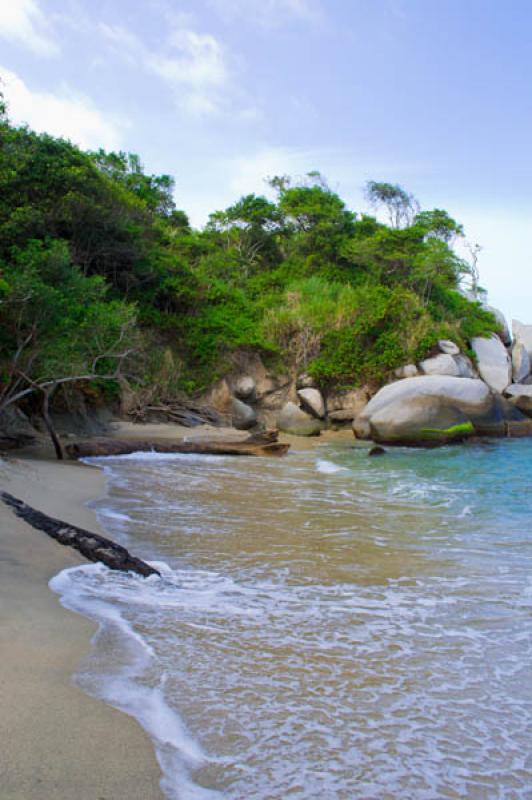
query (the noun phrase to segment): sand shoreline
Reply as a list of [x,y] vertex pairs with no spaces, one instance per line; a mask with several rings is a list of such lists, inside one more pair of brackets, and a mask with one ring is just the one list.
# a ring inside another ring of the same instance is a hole
[[[83,557],[28,526],[0,502],[0,694],[0,739],[3,744],[0,759],[1,800],[110,800],[163,800],[159,783],[161,775],[150,738],[132,718],[85,694],[73,682],[73,675],[80,669],[97,626],[89,620],[62,607],[57,596],[47,587],[50,579],[64,568],[82,563]],[[58,462],[53,459],[48,442],[0,461],[0,488],[49,515],[104,534],[87,503],[105,494],[105,477],[102,471],[76,462]],[[192,430],[169,424],[137,425],[119,421],[111,435],[122,438],[245,438],[248,433],[205,426]],[[297,440],[297,447],[316,447],[320,440]]]
[[[107,800],[162,800],[163,795],[159,785],[161,775],[150,739],[132,718],[87,695],[73,683],[73,676],[90,650],[90,641],[96,629],[94,623],[62,607],[57,596],[48,588],[48,581],[62,569],[83,562],[82,556],[58,544],[20,520],[4,505],[0,503],[0,703],[0,739],[3,745],[0,760],[0,783],[2,800]],[[93,530],[99,530],[96,516],[85,504],[105,493],[105,478],[101,470],[77,464],[22,457],[0,460],[0,487],[48,514]]]

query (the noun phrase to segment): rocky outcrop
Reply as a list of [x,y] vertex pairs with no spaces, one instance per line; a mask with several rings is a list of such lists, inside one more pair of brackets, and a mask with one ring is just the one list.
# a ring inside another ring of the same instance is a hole
[[531,371],[531,363],[528,351],[523,343],[519,341],[516,341],[513,346],[511,355],[512,361],[512,378],[514,383],[521,383],[527,379]]
[[312,388],[305,388],[297,390],[297,395],[301,405],[302,409],[317,419],[323,420],[326,415],[326,409],[325,402],[321,393],[318,389]]
[[512,378],[512,367],[510,357],[500,338],[493,334],[490,338],[474,337],[471,342],[471,346],[476,355],[480,376],[491,389],[501,394],[511,382]]
[[231,410],[232,426],[240,430],[247,430],[255,426],[257,422],[257,416],[255,410],[250,406],[236,398],[233,398],[231,402]]
[[513,405],[529,416],[532,416],[532,385],[516,384],[511,384],[505,391],[505,395]]
[[324,427],[324,423],[320,420],[313,417],[295,404],[291,402],[287,402],[282,409],[278,417],[277,424],[280,430],[293,435],[312,436],[319,435]]
[[435,444],[462,439],[474,433],[476,422],[488,424],[493,414],[494,403],[492,395],[486,384],[480,380],[449,376],[430,375],[402,380],[385,386],[375,395],[355,421],[353,427],[356,437],[384,443],[423,444]]

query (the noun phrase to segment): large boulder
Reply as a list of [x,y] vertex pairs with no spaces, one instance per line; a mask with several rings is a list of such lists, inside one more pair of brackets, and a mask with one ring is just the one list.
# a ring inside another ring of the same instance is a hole
[[530,416],[532,416],[532,385],[517,384],[513,384],[506,388],[504,395],[510,400],[510,402],[514,405],[521,411]]
[[522,323],[517,320],[512,320],[512,329],[515,343],[522,343],[528,352],[531,365],[532,363],[532,325],[527,325]]
[[246,430],[255,426],[257,422],[256,412],[249,405],[234,397],[231,402],[231,408],[232,426],[240,430]]
[[248,375],[244,375],[237,380],[234,386],[234,394],[239,400],[247,402],[254,402],[256,399],[257,387],[255,379]]
[[303,410],[307,412],[312,416],[318,419],[324,419],[326,414],[326,406],[322,394],[318,389],[312,388],[305,388],[297,390],[297,395]]
[[443,443],[464,438],[476,432],[476,423],[488,425],[492,419],[494,404],[493,395],[482,380],[450,376],[428,375],[398,381],[383,387],[370,401],[354,422],[353,428],[357,438],[370,439],[383,443],[426,444]]
[[511,382],[512,378],[512,367],[510,357],[500,338],[496,335],[492,335],[490,338],[474,337],[471,342],[471,346],[477,358],[480,375],[490,388],[501,394]]
[[484,303],[483,308],[494,316],[498,324],[499,328],[498,330],[499,336],[505,346],[510,346],[512,339],[506,318],[502,311],[494,307]]
[[514,383],[521,383],[528,377],[531,371],[531,363],[527,348],[525,346],[522,342],[516,341],[512,349],[512,377]]
[[457,377],[460,377],[460,368],[453,355],[442,353],[433,357],[426,359],[418,364],[423,374],[428,375],[445,375]]
[[324,426],[323,422],[311,416],[292,402],[287,402],[282,409],[278,417],[277,422],[279,429],[289,434],[307,436],[314,436],[319,435]]

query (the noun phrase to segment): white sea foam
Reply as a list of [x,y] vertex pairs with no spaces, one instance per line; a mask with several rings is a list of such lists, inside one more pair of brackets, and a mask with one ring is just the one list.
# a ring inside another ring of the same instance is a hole
[[128,522],[132,521],[130,516],[124,513],[118,512],[100,505],[98,508],[98,514],[109,519],[112,519],[117,521]]
[[346,468],[345,468],[325,459],[318,459],[316,462],[316,468],[318,472],[325,474],[334,474],[340,472],[346,471]]
[[[114,600],[120,597],[129,601],[135,597],[139,603],[152,604],[158,596],[160,579],[154,576],[146,580],[130,574],[113,573],[100,563],[65,569],[50,581],[50,588],[59,594],[63,605],[96,621],[100,627],[93,641],[110,636],[121,655],[114,654],[114,664],[108,665],[109,672],[86,671],[77,676],[80,685],[87,691],[136,719],[152,739],[163,774],[161,786],[171,800],[200,800],[221,797],[220,793],[201,788],[190,779],[190,771],[207,762],[208,757],[187,730],[176,711],[168,704],[164,689],[164,674],[158,686],[146,684],[146,676],[157,657],[153,648],[126,620]],[[172,572],[163,564],[157,563],[157,567],[168,577]]]
[[134,461],[143,462],[166,462],[179,461],[190,462],[215,463],[227,458],[225,455],[211,455],[192,453],[164,453],[153,451],[137,451],[132,453],[119,455],[100,456],[88,457],[81,460],[85,463],[105,465],[106,462]]

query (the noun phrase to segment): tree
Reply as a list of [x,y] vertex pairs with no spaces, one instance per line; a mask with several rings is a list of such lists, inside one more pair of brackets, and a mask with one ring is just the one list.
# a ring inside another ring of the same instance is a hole
[[464,273],[469,276],[470,280],[469,290],[475,299],[478,299],[480,294],[482,294],[484,290],[479,287],[479,275],[478,262],[482,247],[477,243],[472,243],[466,240],[465,245],[470,257],[468,264],[468,268]]
[[433,236],[438,238],[450,245],[459,237],[464,236],[464,230],[462,225],[457,222],[444,210],[439,209],[435,209],[430,211],[423,211],[418,213],[413,220],[413,224],[421,229],[427,237]]
[[41,395],[41,413],[54,445],[58,458],[62,458],[62,450],[49,415],[49,401],[58,387],[90,381],[115,380],[119,378],[124,361],[134,350],[135,309],[118,300],[109,300],[104,282],[100,277],[87,278],[72,265],[66,244],[58,241],[46,243],[32,240],[24,249],[14,248],[11,259],[1,265],[0,304],[0,413],[36,394]]
[[122,185],[145,203],[148,208],[155,213],[165,217],[171,217],[176,208],[173,193],[175,186],[175,180],[169,175],[146,175],[141,161],[138,155],[121,151],[108,153],[102,149],[89,154],[100,171],[113,181]]
[[409,193],[398,184],[393,184],[385,182],[368,181],[365,188],[366,197],[369,201],[371,206],[376,210],[382,206],[386,209],[390,225],[395,228],[405,227],[412,224],[416,215],[419,211],[419,204],[413,195]]
[[243,197],[236,203],[225,210],[211,214],[206,228],[207,232],[220,234],[223,245],[229,256],[234,255],[244,276],[248,277],[258,263],[265,258],[274,262],[279,256],[275,235],[280,229],[282,224],[282,215],[276,205],[264,197],[250,194]]

